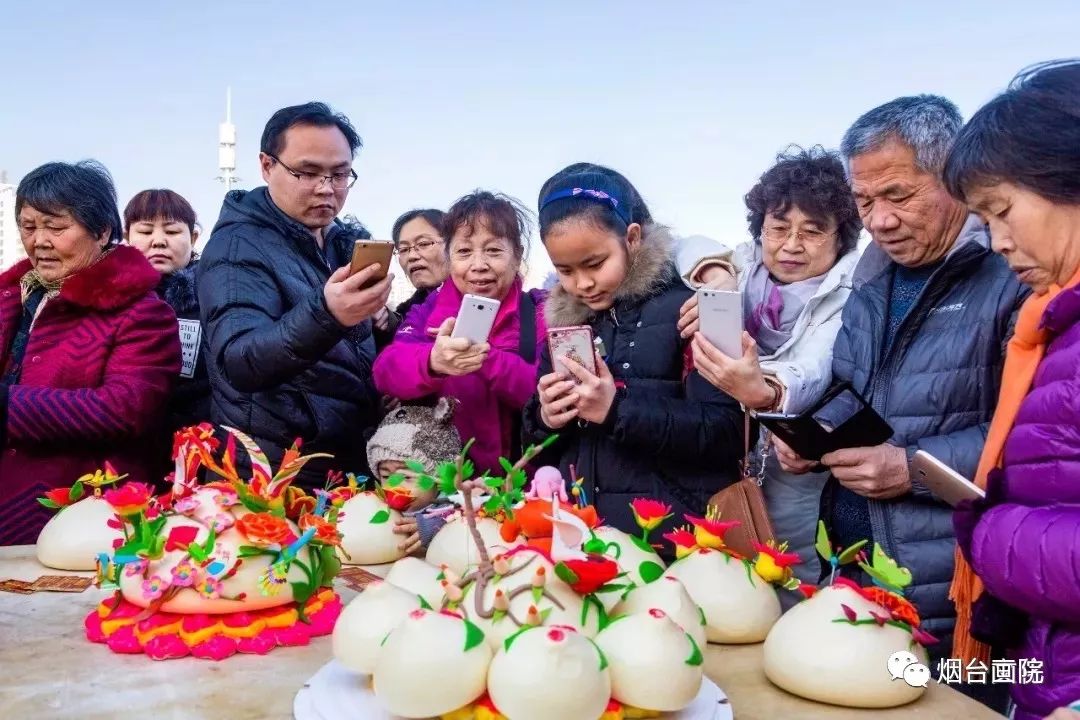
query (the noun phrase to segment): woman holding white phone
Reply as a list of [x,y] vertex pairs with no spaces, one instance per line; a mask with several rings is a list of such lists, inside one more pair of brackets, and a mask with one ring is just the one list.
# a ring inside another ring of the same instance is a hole
[[[449,278],[423,304],[413,307],[405,317],[392,343],[380,354],[373,368],[378,391],[406,402],[435,397],[455,398],[459,406],[452,417],[463,440],[476,439],[469,453],[479,474],[485,471],[500,472],[499,456],[515,459],[520,443],[517,421],[536,384],[536,346],[546,335],[543,312],[546,293],[540,290],[522,291],[521,263],[526,254],[524,239],[528,232],[527,212],[516,199],[481,191],[460,198],[446,213],[440,231],[448,240]],[[466,325],[465,312],[475,315],[480,321],[484,312],[493,314],[486,342],[472,342],[466,337],[453,337],[458,317]],[[468,294],[482,299],[468,307],[462,306]]]
[[[745,197],[752,240],[736,249],[736,263],[741,269],[738,286],[743,298],[742,356],[732,358],[719,351],[700,331],[696,296],[683,305],[679,326],[683,337],[692,338],[694,366],[705,379],[753,411],[804,412],[831,384],[832,348],[850,288],[850,277],[858,258],[857,243],[862,226],[839,157],[818,146],[807,150],[793,149],[781,154]],[[803,581],[817,582],[820,571],[813,546],[824,474],[792,476],[781,469],[773,456],[767,456],[763,489],[776,537],[788,541],[804,562],[794,570]]]

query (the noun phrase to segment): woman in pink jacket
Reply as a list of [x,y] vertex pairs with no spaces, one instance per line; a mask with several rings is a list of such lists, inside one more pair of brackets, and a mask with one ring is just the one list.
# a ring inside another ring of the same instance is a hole
[[[543,310],[546,293],[540,290],[522,291],[521,269],[528,226],[527,213],[517,201],[502,195],[478,191],[455,202],[444,218],[440,234],[447,238],[450,274],[446,282],[421,305],[410,309],[390,346],[381,353],[374,366],[374,378],[379,391],[406,402],[428,398],[451,397],[460,403],[453,419],[463,440],[476,439],[469,454],[480,474],[487,470],[500,475],[499,456],[514,460],[520,452],[520,416],[536,385],[538,344],[546,335]],[[450,338],[465,293],[495,299],[501,303],[488,342],[474,345],[467,340]]]

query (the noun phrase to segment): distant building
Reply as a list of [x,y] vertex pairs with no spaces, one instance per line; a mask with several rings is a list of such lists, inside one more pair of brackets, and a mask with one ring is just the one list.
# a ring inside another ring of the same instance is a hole
[[15,203],[16,185],[6,183],[6,173],[0,173],[0,270],[5,270],[20,260],[26,257],[19,234],[15,210]]

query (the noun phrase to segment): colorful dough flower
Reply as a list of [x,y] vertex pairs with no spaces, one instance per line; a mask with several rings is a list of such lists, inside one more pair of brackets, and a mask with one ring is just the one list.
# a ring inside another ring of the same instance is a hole
[[741,523],[737,521],[723,522],[719,520],[719,513],[710,507],[705,518],[685,515],[685,519],[694,526],[694,534],[697,545],[704,548],[720,549],[724,547],[724,536],[727,531]]
[[109,490],[104,493],[104,498],[116,511],[120,516],[125,517],[134,516],[148,507],[153,496],[153,490],[149,484],[138,482],[128,482],[120,488]]
[[635,498],[630,503],[636,524],[643,530],[643,535],[646,540],[649,533],[661,525],[663,521],[671,517],[671,506],[656,500],[643,498]]
[[236,520],[236,526],[250,542],[257,546],[286,545],[295,539],[294,535],[286,520],[269,512],[248,513]]
[[316,531],[313,541],[320,544],[338,546],[341,542],[341,535],[334,524],[329,522],[323,518],[312,514],[305,514],[300,517],[299,522],[299,526],[301,530],[306,530],[313,527]]

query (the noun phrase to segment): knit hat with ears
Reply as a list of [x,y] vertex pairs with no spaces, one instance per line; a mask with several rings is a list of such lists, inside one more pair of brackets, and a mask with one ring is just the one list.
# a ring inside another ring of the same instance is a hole
[[455,400],[443,397],[433,406],[403,405],[389,412],[369,441],[367,447],[369,466],[377,476],[379,463],[386,461],[415,461],[423,465],[427,473],[434,474],[436,467],[441,463],[454,460],[462,449],[461,439],[452,421]]

